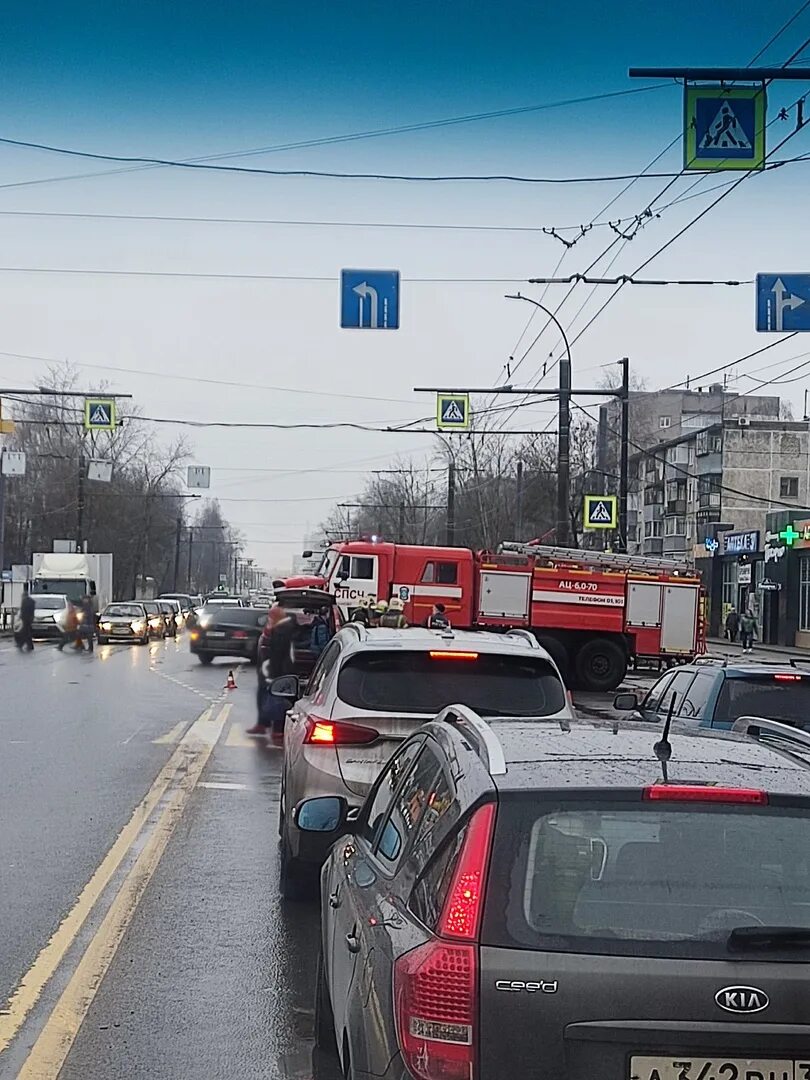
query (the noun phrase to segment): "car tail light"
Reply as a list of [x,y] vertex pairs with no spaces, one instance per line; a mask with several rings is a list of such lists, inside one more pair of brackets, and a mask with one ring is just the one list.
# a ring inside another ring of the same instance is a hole
[[431,659],[435,659],[446,660],[444,659],[467,661],[476,661],[479,657],[479,653],[467,651],[443,650],[432,650],[428,653]]
[[233,632],[232,637],[235,639],[246,639],[248,635],[247,636],[247,632],[241,630],[237,630]]
[[307,723],[307,732],[303,742],[312,745],[360,745],[372,743],[379,738],[379,732],[375,729],[366,726],[343,721],[332,721],[310,718]]
[[457,860],[451,884],[437,927],[439,936],[473,941],[477,939],[482,910],[490,848],[495,815],[495,804],[488,803],[476,811],[470,820],[461,852]]
[[765,805],[769,802],[766,791],[756,789],[723,787],[704,785],[654,785],[645,788],[643,794],[644,800],[655,801],[738,803]]
[[802,676],[798,674],[786,673],[782,673],[776,674],[772,677],[777,681],[801,681]]

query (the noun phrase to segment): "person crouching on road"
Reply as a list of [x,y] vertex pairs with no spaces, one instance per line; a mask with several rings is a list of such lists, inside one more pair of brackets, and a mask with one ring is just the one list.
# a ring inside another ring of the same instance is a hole
[[435,603],[431,613],[428,617],[426,624],[427,628],[437,630],[447,629],[450,625],[446,613],[445,605],[441,603]]
[[387,611],[381,617],[380,622],[380,626],[386,628],[402,629],[407,627],[408,625],[404,615],[404,606],[402,601],[397,597],[393,597],[388,605]]

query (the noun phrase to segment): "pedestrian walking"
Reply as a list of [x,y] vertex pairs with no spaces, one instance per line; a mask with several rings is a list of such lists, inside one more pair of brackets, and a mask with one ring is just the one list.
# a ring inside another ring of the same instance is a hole
[[743,653],[751,653],[753,650],[753,643],[754,639],[758,634],[758,625],[756,617],[750,607],[746,611],[740,618],[739,626],[742,649]]
[[730,642],[735,643],[737,639],[740,621],[740,617],[735,607],[733,605],[727,615],[725,623],[726,636]]
[[77,634],[79,622],[77,609],[75,604],[69,599],[68,599],[63,622],[61,628],[61,637],[57,645],[57,650],[62,651],[66,645],[71,644],[77,645]]
[[435,603],[426,623],[427,628],[437,630],[447,629],[450,624],[446,614],[445,604],[440,603]]
[[34,647],[33,636],[33,624],[35,609],[35,603],[29,592],[29,587],[27,583],[23,585],[23,594],[20,605],[14,636],[16,646],[21,652],[25,647],[29,651],[33,651]]
[[407,627],[408,625],[404,615],[404,606],[402,601],[397,597],[393,597],[389,603],[387,609],[380,617],[380,627],[387,628],[402,629]]
[[95,609],[91,595],[85,595],[80,602],[79,607],[77,643],[78,648],[92,654],[94,650],[95,624]]

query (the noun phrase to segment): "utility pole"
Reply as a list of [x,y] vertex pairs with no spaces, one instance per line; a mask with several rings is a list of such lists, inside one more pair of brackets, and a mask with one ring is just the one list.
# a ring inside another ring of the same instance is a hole
[[80,450],[78,465],[77,517],[76,542],[77,553],[83,550],[84,537],[83,532],[84,525],[85,493],[84,457]]
[[399,509],[398,543],[404,544],[405,540],[405,504],[401,502]]
[[616,546],[617,552],[627,552],[628,548],[627,528],[629,473],[629,357],[623,357],[619,362],[622,374],[620,398],[621,410],[620,439],[619,492],[618,506],[619,530],[618,544]]
[[517,463],[516,488],[516,536],[519,542],[522,540],[523,526],[523,463],[520,458]]
[[177,592],[179,585],[179,574],[180,554],[183,519],[179,514],[176,521],[175,548],[173,582],[173,591]]
[[188,551],[187,574],[187,591],[191,594],[192,580],[192,558],[193,536],[193,527],[189,526],[188,531]]
[[446,521],[446,543],[448,547],[455,546],[456,538],[455,504],[456,484],[456,464],[452,461],[448,463],[448,471]]

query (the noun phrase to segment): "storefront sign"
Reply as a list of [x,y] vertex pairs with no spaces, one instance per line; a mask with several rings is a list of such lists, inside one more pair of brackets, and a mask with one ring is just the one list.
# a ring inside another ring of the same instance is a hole
[[784,544],[784,538],[781,533],[769,531],[765,533],[765,540],[766,546],[764,550],[764,559],[766,564],[770,562],[776,562],[784,556],[786,551]]
[[733,532],[725,533],[723,537],[724,549],[724,554],[749,554],[758,552],[760,548],[760,534],[759,530],[753,530],[742,532]]
[[781,588],[781,584],[770,579],[763,579],[760,583],[758,587],[760,591],[779,591]]
[[751,583],[752,575],[751,573],[752,567],[750,563],[741,563],[738,567],[738,585],[747,585]]

